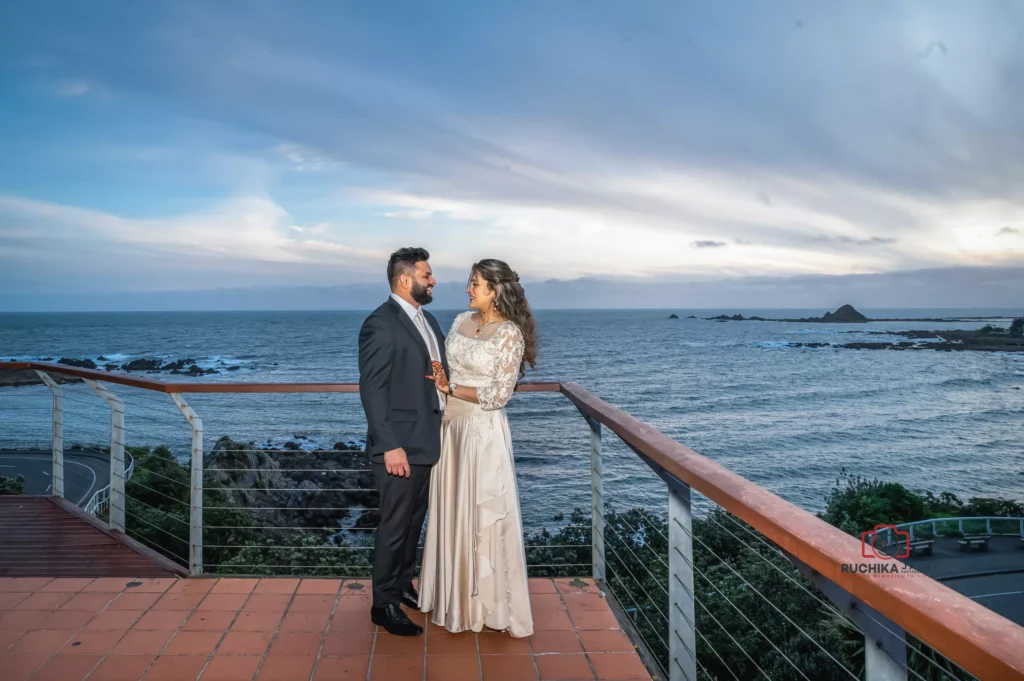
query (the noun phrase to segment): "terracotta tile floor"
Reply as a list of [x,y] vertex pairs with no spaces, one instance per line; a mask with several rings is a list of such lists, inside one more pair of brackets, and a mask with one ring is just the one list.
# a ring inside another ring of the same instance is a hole
[[[647,680],[651,678],[596,587],[588,580],[531,579],[535,635],[523,641],[498,632],[451,634],[430,624],[422,637],[393,637],[369,622],[370,584],[362,580],[201,578],[197,579],[96,579],[0,578],[0,676],[6,681],[197,681],[344,681],[348,680],[429,681]],[[411,613],[422,624],[422,614]]]

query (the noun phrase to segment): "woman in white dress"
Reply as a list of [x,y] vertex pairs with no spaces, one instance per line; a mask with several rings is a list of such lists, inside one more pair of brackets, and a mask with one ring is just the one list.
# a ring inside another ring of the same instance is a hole
[[427,528],[420,580],[420,611],[432,613],[432,622],[452,632],[492,630],[507,631],[516,638],[533,634],[521,516],[509,424],[504,408],[527,364],[535,366],[537,344],[534,320],[517,274],[503,261],[486,259],[474,265],[467,290],[470,310],[458,315],[445,342],[451,377],[436,363],[431,378],[447,396],[442,426],[442,454],[431,475]]

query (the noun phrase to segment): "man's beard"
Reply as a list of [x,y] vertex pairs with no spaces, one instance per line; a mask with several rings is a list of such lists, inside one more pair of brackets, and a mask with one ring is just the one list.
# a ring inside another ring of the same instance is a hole
[[426,287],[414,282],[411,291],[411,298],[421,305],[426,305],[432,303],[432,296]]

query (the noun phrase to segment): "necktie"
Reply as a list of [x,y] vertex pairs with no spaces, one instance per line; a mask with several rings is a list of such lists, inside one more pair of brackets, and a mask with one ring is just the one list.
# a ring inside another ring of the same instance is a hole
[[[438,349],[436,345],[435,336],[426,323],[421,310],[417,310],[415,318],[421,330],[427,338],[430,356],[431,360],[440,362],[440,357]],[[443,409],[445,402],[445,394],[438,389],[437,391],[440,405]]]

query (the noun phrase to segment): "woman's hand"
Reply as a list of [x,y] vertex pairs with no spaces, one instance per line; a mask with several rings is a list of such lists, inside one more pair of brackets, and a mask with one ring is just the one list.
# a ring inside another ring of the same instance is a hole
[[442,364],[437,361],[433,361],[432,366],[434,373],[426,376],[427,379],[435,382],[439,390],[447,395],[449,388],[449,382]]

